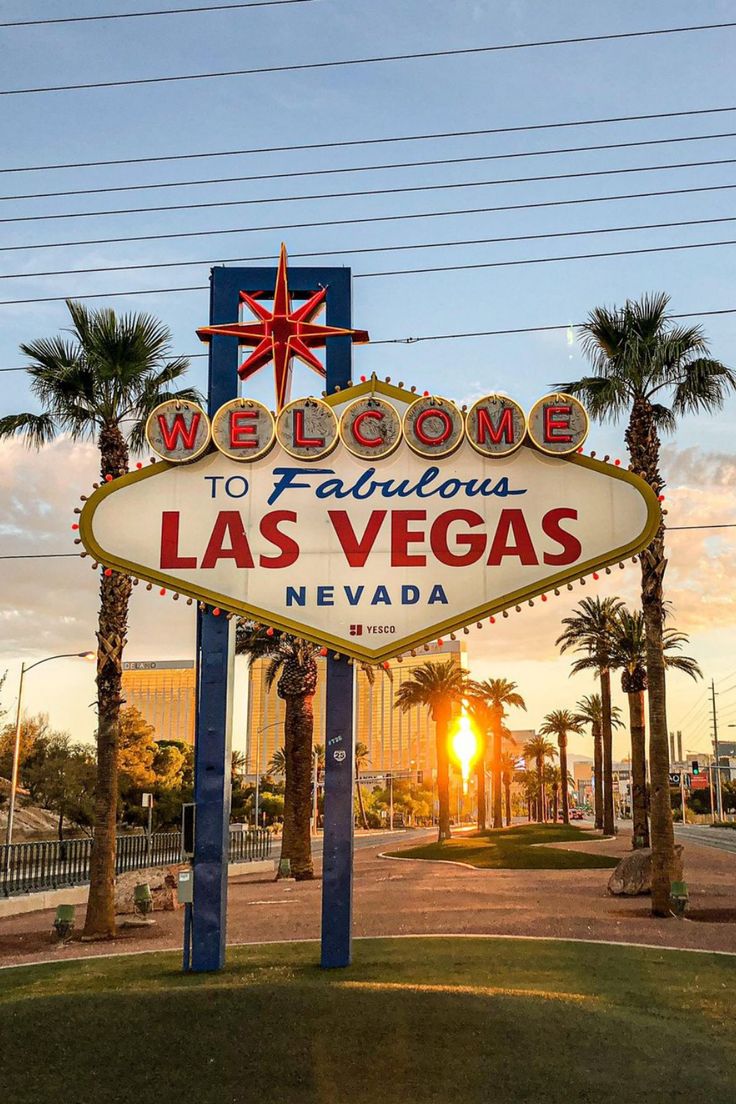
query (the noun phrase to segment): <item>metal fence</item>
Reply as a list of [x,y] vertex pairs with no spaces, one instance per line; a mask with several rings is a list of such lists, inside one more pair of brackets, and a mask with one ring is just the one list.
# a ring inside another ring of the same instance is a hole
[[[0,897],[86,884],[89,880],[89,868],[92,840],[87,838],[58,841],[39,841],[0,846]],[[133,870],[176,863],[182,860],[180,831],[154,834],[150,840],[144,835],[118,836],[116,840],[116,873],[121,874]],[[229,862],[245,862],[268,858],[271,854],[272,836],[266,829],[243,830],[238,827],[230,830]]]

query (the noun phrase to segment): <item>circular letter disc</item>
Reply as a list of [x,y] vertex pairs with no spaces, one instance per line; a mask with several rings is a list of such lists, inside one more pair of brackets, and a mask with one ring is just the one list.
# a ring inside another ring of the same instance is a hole
[[464,434],[464,421],[462,413],[451,401],[439,397],[425,396],[419,398],[409,406],[404,415],[403,426],[404,435],[409,446],[415,453],[426,458],[444,457],[450,454],[460,445]]
[[184,463],[195,460],[206,450],[210,441],[210,423],[207,415],[198,404],[185,400],[170,399],[160,404],[150,413],[146,423],[145,436],[151,450],[164,460],[171,463]]
[[466,413],[466,433],[471,446],[482,455],[494,458],[509,455],[521,446],[527,429],[526,415],[522,407],[514,400],[504,396],[492,394],[476,401]]
[[295,400],[286,405],[279,413],[276,422],[276,436],[279,443],[290,456],[304,460],[318,460],[329,454],[338,442],[338,423],[334,411],[320,399],[308,398],[303,400]]
[[256,400],[240,398],[229,401],[217,411],[212,421],[212,439],[218,450],[234,460],[246,462],[258,459],[270,449],[275,439],[275,427],[273,415],[265,406]]
[[530,412],[528,422],[529,435],[534,444],[542,451],[551,455],[566,455],[575,452],[585,441],[589,428],[588,412],[576,397],[562,393],[555,393],[543,397],[536,402]]
[[343,411],[340,421],[340,438],[349,452],[362,459],[379,459],[390,455],[399,445],[401,438],[401,421],[398,413],[392,405],[379,397],[365,397],[358,398]]

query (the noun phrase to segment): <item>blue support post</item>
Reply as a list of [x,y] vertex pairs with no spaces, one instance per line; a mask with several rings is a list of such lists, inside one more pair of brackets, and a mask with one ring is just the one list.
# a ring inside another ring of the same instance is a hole
[[[194,901],[191,912],[192,946],[191,969],[196,972],[220,970],[225,961],[230,798],[230,741],[234,630],[226,618],[199,613],[197,628],[197,711],[195,757],[195,804]],[[346,758],[328,757],[325,782],[325,834],[322,962],[323,966],[345,966],[350,963],[351,947],[353,824],[353,668],[344,660],[327,660],[328,738],[341,737],[332,750],[344,749]],[[238,316],[240,290],[254,294],[275,287],[276,268],[213,268],[211,276],[210,325],[234,322]],[[322,285],[327,286],[326,323],[351,328],[351,278],[349,268],[302,268],[290,270],[290,288],[295,298],[309,294]],[[215,335],[210,342],[208,405],[209,415],[238,394],[237,339]],[[352,343],[349,337],[335,337],[328,340],[326,359],[328,392],[347,385],[351,374]]]
[[[231,703],[234,650],[234,625],[223,616],[215,617],[209,612],[197,612],[197,705],[195,751],[195,845],[193,861],[194,897],[191,920],[192,950],[191,967],[194,972],[214,971],[223,968],[225,957],[230,801]],[[238,395],[236,338],[215,336],[209,345],[208,412],[211,416],[224,403]],[[231,270],[213,269],[211,275],[210,324],[227,323],[236,315],[239,289],[233,285]]]
[[[338,968],[350,965],[352,956],[352,916],[354,813],[353,794],[354,772],[354,669],[343,655],[339,660],[329,655],[327,662],[323,865],[321,951],[321,967]],[[348,328],[352,327],[351,285],[350,269],[342,269],[329,281],[326,308],[326,324]],[[352,347],[351,339],[341,337],[328,340],[326,363],[328,394],[332,394],[336,386],[345,387],[351,379]]]

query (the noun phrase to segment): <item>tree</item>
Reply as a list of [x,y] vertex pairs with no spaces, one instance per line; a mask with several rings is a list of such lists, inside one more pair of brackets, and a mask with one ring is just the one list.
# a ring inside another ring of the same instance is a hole
[[493,828],[503,827],[503,807],[501,774],[503,731],[507,708],[518,708],[526,710],[524,698],[517,692],[517,683],[503,678],[492,678],[470,684],[470,691],[473,697],[481,699],[489,709],[493,739],[492,762],[493,792]]
[[487,751],[490,733],[492,737],[492,724],[491,711],[483,700],[471,698],[468,704],[468,711],[478,739],[478,754],[475,762],[476,784],[477,818],[477,831],[484,831],[487,826],[486,771]]
[[451,659],[446,661],[427,661],[413,669],[407,679],[401,683],[396,693],[395,707],[407,712],[415,705],[427,707],[436,726],[437,773],[439,808],[439,821],[438,842],[451,837],[449,801],[449,758],[448,739],[449,725],[455,705],[460,702],[467,693],[467,677],[464,671]]
[[[19,757],[20,771],[20,777],[23,778],[24,764],[32,753],[37,743],[50,735],[51,731],[48,714],[38,714],[31,716],[23,716],[21,726]],[[15,723],[9,723],[0,732],[0,776],[10,778],[11,774],[15,740]]]
[[545,760],[556,755],[555,747],[544,736],[537,734],[524,744],[523,751],[525,759],[530,759],[534,761],[536,770],[536,818],[539,823],[545,822]]
[[562,788],[562,806],[563,822],[569,825],[569,794],[567,754],[567,739],[570,732],[580,734],[582,730],[582,723],[571,710],[556,710],[547,714],[538,733],[543,736],[552,736],[556,738],[558,743],[560,764],[559,769]]
[[[60,336],[21,344],[21,352],[32,362],[27,369],[31,390],[43,409],[41,414],[21,413],[0,418],[0,440],[20,435],[31,447],[41,448],[63,433],[75,440],[96,440],[100,456],[100,473],[103,481],[128,472],[129,448],[142,446],[146,419],[158,403],[170,398],[199,399],[197,392],[191,389],[172,391],[171,385],[185,373],[189,362],[183,358],[170,359],[170,330],[149,315],[137,314],[118,316],[110,309],[89,310],[81,304],[66,300],[72,321],[71,339]],[[86,938],[114,936],[115,929],[114,889],[115,869],[115,839],[118,790],[117,770],[123,654],[126,638],[131,581],[126,575],[100,571],[100,599],[97,638],[97,776],[94,837],[90,865],[90,887],[84,932]]]
[[51,732],[40,737],[36,740],[24,766],[24,778],[32,800],[37,804],[58,814],[58,839],[63,841],[64,823],[67,819],[77,827],[87,830],[92,824],[94,808],[95,764],[90,748],[80,744],[72,744],[69,734],[64,732]]
[[240,622],[237,630],[236,653],[247,655],[250,663],[262,658],[268,661],[265,679],[267,690],[275,683],[279,697],[285,702],[284,737],[284,826],[282,838],[280,871],[288,858],[291,873],[296,880],[308,880],[314,877],[310,832],[313,724],[313,699],[317,687],[318,673],[316,658],[320,648],[281,631],[258,627],[249,622]]
[[267,765],[267,770],[269,774],[284,777],[286,773],[286,755],[284,747],[282,746],[274,750],[274,751]]
[[[648,807],[646,779],[646,755],[644,694],[648,687],[646,660],[646,634],[643,614],[639,610],[631,612],[624,607],[618,613],[613,624],[612,666],[622,670],[622,691],[627,694],[630,722],[632,765],[632,810],[634,847],[649,847]],[[695,679],[703,675],[695,659],[687,656],[667,654],[678,650],[689,641],[687,635],[670,628],[663,628],[662,645],[665,668],[681,670]]]
[[365,743],[358,741],[355,746],[354,758],[355,766],[355,776],[357,793],[361,822],[364,829],[369,828],[364,805],[362,789],[360,781],[360,772],[369,762],[369,751],[368,747]]
[[[712,413],[721,409],[728,394],[736,388],[736,373],[711,356],[701,327],[678,325],[668,313],[669,296],[659,293],[628,301],[620,308],[595,308],[581,328],[583,348],[594,374],[561,386],[584,399],[593,418],[614,421],[628,415],[625,437],[633,471],[641,476],[659,497],[666,486],[660,470],[660,431],[673,432],[679,417],[689,414]],[[642,606],[646,640],[650,742],[651,826],[653,858],[652,881],[652,913],[658,916],[669,916],[671,876],[674,869],[674,837],[669,789],[669,758],[663,641],[665,611],[663,582],[666,569],[664,526],[662,521],[649,547],[641,555]]]
[[606,835],[614,835],[612,710],[611,701],[611,659],[612,637],[614,618],[623,604],[619,598],[613,597],[608,598],[588,597],[580,602],[572,616],[562,619],[562,625],[566,627],[556,641],[562,654],[571,648],[576,652],[586,654],[572,664],[572,675],[587,670],[594,670],[598,675],[600,683],[604,794],[603,799],[603,828]]
[[118,753],[118,767],[119,775],[127,777],[130,787],[141,790],[151,786],[156,782],[156,775],[153,768],[156,755],[155,728],[146,721],[138,709],[134,707],[126,707],[120,711],[120,719]]
[[505,802],[505,814],[507,827],[511,825],[512,821],[511,794],[511,786],[516,774],[518,757],[506,752],[502,758],[501,766],[502,770],[502,783],[504,788]]
[[[583,725],[590,724],[593,741],[594,812],[596,829],[603,830],[603,764],[602,741],[602,703],[600,694],[593,694],[582,697],[576,706],[577,710],[576,719]],[[612,706],[611,711],[611,724],[613,729],[622,727],[620,707]]]

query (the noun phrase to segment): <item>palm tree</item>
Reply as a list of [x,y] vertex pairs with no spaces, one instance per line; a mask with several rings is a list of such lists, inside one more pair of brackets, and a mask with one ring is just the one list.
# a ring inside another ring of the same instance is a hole
[[467,694],[467,674],[450,659],[446,661],[428,661],[412,670],[410,675],[399,687],[396,693],[395,706],[407,713],[413,706],[420,705],[427,707],[436,726],[437,771],[439,808],[439,822],[438,843],[450,838],[448,730],[454,706]]
[[[594,823],[596,829],[603,830],[603,764],[602,741],[602,704],[600,694],[592,694],[583,697],[577,704],[577,710],[576,719],[583,725],[590,724],[593,740],[594,760],[593,764],[594,786]],[[611,711],[611,724],[613,729],[622,727],[620,707],[612,706]]]
[[282,746],[274,751],[267,765],[267,774],[284,777],[286,773],[286,756],[284,747]]
[[247,771],[248,758],[245,752],[238,750],[231,751],[231,784],[234,786],[238,777]]
[[249,622],[239,622],[237,632],[235,653],[248,655],[250,665],[257,659],[268,660],[265,677],[267,690],[276,682],[278,696],[285,701],[283,774],[285,778],[284,811],[280,870],[284,868],[284,860],[288,859],[291,873],[296,880],[308,880],[314,878],[310,828],[312,770],[313,702],[318,676],[316,657],[320,649],[314,644],[300,640],[279,630],[269,630]]
[[548,788],[551,793],[552,799],[552,821],[555,825],[558,819],[559,799],[559,795],[561,783],[561,773],[560,768],[553,764],[546,764],[544,770],[544,776],[545,788]]
[[[618,612],[613,627],[612,665],[622,670],[622,689],[628,698],[631,736],[633,845],[635,847],[649,847],[649,833],[646,776],[646,754],[644,704],[644,694],[647,689],[646,640],[644,617],[640,611],[631,612],[624,607]],[[689,641],[687,635],[666,627],[661,635],[665,667],[683,671],[696,680],[702,673],[696,661],[692,657],[666,654],[679,649]]]
[[[594,418],[615,421],[628,414],[625,438],[633,470],[644,478],[659,497],[666,485],[660,471],[660,431],[672,432],[680,415],[710,413],[721,409],[729,392],[736,388],[736,374],[719,361],[712,359],[701,327],[678,325],[667,312],[669,297],[662,293],[644,296],[640,301],[627,301],[622,308],[596,308],[582,327],[583,350],[592,366],[593,374],[563,386],[568,391],[582,396]],[[641,555],[642,605],[645,626],[650,736],[651,824],[653,854],[652,913],[658,916],[669,916],[671,876],[674,866],[674,837],[669,785],[669,756],[665,693],[663,580],[666,568],[663,522],[648,549]]]
[[[0,440],[18,436],[38,450],[63,433],[75,441],[95,440],[100,454],[100,473],[103,481],[128,472],[130,449],[142,446],[146,419],[158,404],[173,397],[197,401],[200,395],[193,389],[171,390],[172,385],[188,370],[186,358],[170,358],[170,331],[150,315],[129,314],[118,317],[112,309],[89,310],[80,304],[66,300],[73,324],[70,338],[59,336],[20,345],[21,351],[31,362],[27,368],[31,389],[43,412],[8,415],[0,419]],[[114,882],[115,878],[115,843],[118,791],[117,769],[122,679],[122,657],[125,644],[131,580],[119,572],[101,573],[97,641],[97,768],[93,843],[90,864],[90,886],[84,932],[85,938],[109,938],[115,934]]]
[[612,629],[615,616],[623,604],[620,599],[613,597],[607,598],[591,597],[582,599],[573,615],[561,621],[565,629],[556,641],[562,654],[570,648],[577,652],[584,652],[584,656],[573,663],[571,673],[575,674],[585,670],[594,670],[599,676],[601,691],[601,719],[604,791],[603,814],[603,828],[606,835],[614,835],[612,748],[611,664]]
[[501,773],[503,731],[507,708],[518,708],[526,710],[524,698],[517,692],[517,683],[503,678],[493,678],[470,684],[469,691],[473,698],[479,699],[488,707],[493,735],[492,765],[493,787],[493,828],[503,827],[503,805]]
[[477,831],[484,831],[487,826],[486,787],[486,759],[489,733],[491,732],[492,719],[489,707],[482,700],[470,698],[468,706],[468,711],[478,738],[478,754],[475,762],[477,809]]
[[512,822],[511,797],[511,785],[514,780],[517,769],[518,756],[513,755],[507,752],[502,758],[501,766],[502,770],[502,782],[504,790],[505,802],[505,811],[506,827],[510,826]]
[[524,744],[523,751],[525,758],[535,761],[537,784],[536,800],[537,806],[536,814],[538,823],[543,823],[545,819],[545,760],[554,757],[556,753],[554,746],[543,735],[536,735]]
[[556,710],[547,714],[539,731],[539,735],[556,737],[558,743],[560,764],[559,770],[562,781],[562,804],[563,822],[569,825],[569,796],[567,754],[567,739],[570,732],[579,734],[582,730],[582,723],[571,710]]
[[368,829],[368,823],[365,811],[361,785],[360,782],[360,772],[369,762],[369,751],[368,747],[364,742],[356,741],[354,756],[356,785],[361,821],[364,829]]

